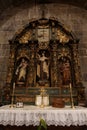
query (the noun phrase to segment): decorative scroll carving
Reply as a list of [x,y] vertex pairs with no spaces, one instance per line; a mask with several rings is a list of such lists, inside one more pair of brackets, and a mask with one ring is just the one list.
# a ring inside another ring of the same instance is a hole
[[29,61],[29,52],[28,48],[30,47],[26,47],[22,46],[18,49],[17,54],[17,60],[18,60],[22,57],[26,57]]
[[63,57],[69,57],[67,58],[71,59],[71,56],[69,55],[71,55],[68,47],[66,47],[62,46],[62,48],[61,46],[59,50],[58,48],[58,59],[62,58]]
[[28,43],[29,40],[31,40],[32,32],[31,30],[30,30],[26,32],[23,36],[19,38],[19,42],[23,44],[26,43],[24,44]]
[[57,39],[60,41],[58,42],[65,44],[63,43],[68,43],[70,38],[69,37],[69,36],[59,29],[57,31]]

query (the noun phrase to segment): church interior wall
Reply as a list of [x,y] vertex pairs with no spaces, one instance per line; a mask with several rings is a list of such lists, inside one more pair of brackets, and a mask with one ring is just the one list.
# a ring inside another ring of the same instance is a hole
[[[9,43],[8,41],[12,39],[14,35],[18,32],[32,20],[34,19],[38,19],[42,17],[42,5],[32,5],[28,7],[28,5],[24,6],[23,5],[15,8],[9,7],[9,9],[2,14],[2,18],[0,21],[0,89],[1,89],[5,86],[7,73],[8,66],[8,62],[10,49]],[[45,17],[48,18],[52,17],[56,18],[59,22],[65,26],[65,28],[71,31],[78,40],[79,38],[79,55],[81,68],[82,78],[83,85],[84,85],[87,90],[87,66],[86,68],[87,62],[87,10],[82,9],[74,6],[61,4],[50,4],[46,5],[46,3],[44,7],[45,9]]]

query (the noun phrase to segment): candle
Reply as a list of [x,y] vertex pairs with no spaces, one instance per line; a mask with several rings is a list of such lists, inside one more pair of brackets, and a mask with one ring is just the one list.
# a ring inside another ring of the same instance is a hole
[[71,82],[70,84],[70,90],[71,88]]
[[15,81],[13,84],[13,89],[15,89]]
[[11,103],[10,107],[12,108],[15,107],[14,104],[14,95],[15,87],[15,83],[13,83],[12,96]]
[[71,102],[71,108],[75,108],[74,107],[73,95],[72,86],[70,82],[70,90]]

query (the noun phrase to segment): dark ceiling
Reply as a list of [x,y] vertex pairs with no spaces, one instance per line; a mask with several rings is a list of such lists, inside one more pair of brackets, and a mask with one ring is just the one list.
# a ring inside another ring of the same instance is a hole
[[11,7],[15,7],[26,3],[30,5],[32,3],[38,4],[45,3],[49,4],[50,3],[55,3],[68,4],[76,6],[87,10],[87,0],[0,0],[0,13],[1,13],[6,9]]

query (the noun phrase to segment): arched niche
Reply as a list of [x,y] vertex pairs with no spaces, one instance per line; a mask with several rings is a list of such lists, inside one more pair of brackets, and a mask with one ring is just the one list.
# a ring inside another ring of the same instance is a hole
[[[78,49],[78,44],[79,42],[70,31],[65,28],[60,22],[54,19],[47,19],[43,18],[38,20],[32,21],[21,30],[17,32],[13,39],[9,41],[10,43],[10,54],[8,71],[7,82],[6,84],[10,87],[14,85],[13,84],[15,81],[17,93],[20,93],[19,91],[22,90],[24,91],[23,94],[25,98],[22,97],[23,101],[27,100],[33,102],[34,100],[35,95],[39,93],[39,89],[42,87],[45,87],[50,95],[51,96],[58,96],[64,98],[65,101],[70,99],[69,88],[69,84],[71,83],[73,88],[75,92],[75,95],[74,95],[76,102],[81,101],[81,94],[83,94],[82,90],[82,86],[80,70],[79,58]],[[23,67],[22,72],[21,70],[21,75],[17,75],[20,74],[19,72],[17,72],[20,67]],[[78,92],[80,97],[78,100]],[[64,97],[64,94],[65,90],[66,92]],[[22,63],[22,62],[27,62],[23,64]],[[19,94],[20,99],[21,95]],[[17,99],[19,98],[16,95]],[[33,91],[30,93],[28,92]]]

